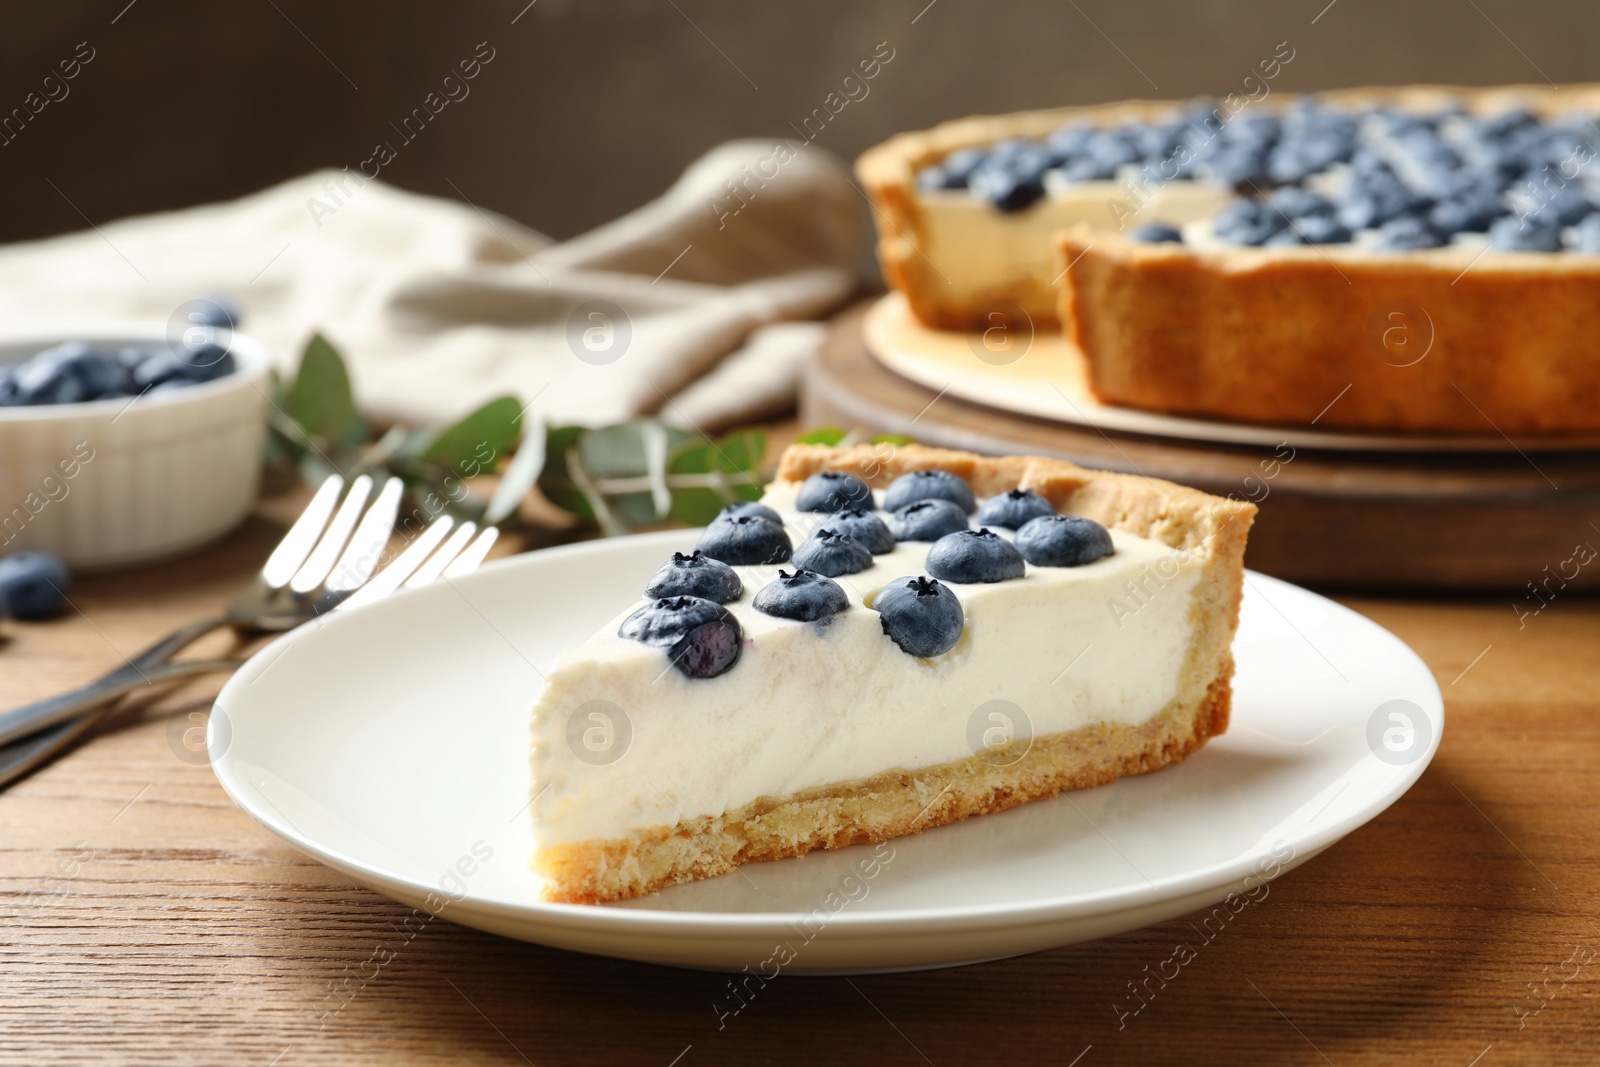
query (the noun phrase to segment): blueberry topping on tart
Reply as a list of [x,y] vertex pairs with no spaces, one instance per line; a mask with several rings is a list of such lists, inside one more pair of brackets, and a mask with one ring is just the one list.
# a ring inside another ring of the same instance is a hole
[[1140,242],[1149,243],[1183,243],[1183,237],[1181,231],[1176,227],[1170,224],[1158,221],[1139,226],[1130,232],[1130,239]]
[[646,596],[657,599],[684,596],[698,597],[720,603],[727,603],[737,599],[742,594],[742,583],[736,571],[726,563],[708,556],[699,548],[688,554],[674,552],[670,560],[657,571],[644,590]]
[[1268,239],[1287,227],[1289,220],[1260,201],[1249,199],[1242,199],[1233,202],[1218,215],[1213,223],[1213,233],[1221,240],[1234,244],[1246,246],[1258,246],[1264,244]]
[[825,470],[812,475],[801,485],[796,497],[796,506],[798,510],[809,512],[836,512],[851,508],[873,508],[873,497],[871,489],[858,477],[843,471]]
[[892,513],[888,525],[896,541],[932,542],[950,533],[968,528],[967,512],[957,504],[944,499],[925,499],[908,505]]
[[885,586],[871,605],[879,614],[884,632],[897,646],[910,655],[927,658],[941,655],[955,646],[964,628],[964,614],[957,596],[939,581],[923,576],[898,578]]
[[1313,215],[1292,220],[1287,229],[1280,231],[1266,241],[1264,247],[1280,247],[1302,245],[1348,244],[1352,236],[1351,231],[1332,216]]
[[1083,517],[1052,515],[1031,520],[1016,532],[1015,546],[1025,560],[1036,566],[1073,567],[1091,563],[1115,552],[1108,530],[1098,523]]
[[638,609],[622,623],[617,635],[666,651],[673,666],[688,677],[707,678],[726,672],[738,659],[742,649],[742,630],[733,614],[719,604],[703,598],[680,596],[658,599]]
[[857,508],[850,508],[835,513],[817,525],[813,530],[813,534],[826,530],[847,534],[866,546],[872,554],[882,554],[892,551],[895,546],[895,538],[881,517],[873,512]]
[[1412,251],[1439,247],[1449,243],[1449,237],[1436,231],[1424,217],[1406,216],[1386,222],[1379,228],[1377,248],[1383,251]]
[[1016,547],[987,528],[954,532],[934,543],[926,558],[926,568],[932,576],[943,581],[968,584],[991,583],[1022,577],[1026,570],[1024,559]]
[[[1379,231],[1367,246],[1376,251],[1406,252],[1449,245],[1454,234],[1499,231],[1491,246],[1502,250],[1555,251],[1561,247],[1558,231],[1588,218],[1600,202],[1571,172],[1573,161],[1591,157],[1600,142],[1583,116],[1540,117],[1522,108],[1481,116],[1452,105],[1425,114],[1391,106],[1358,108],[1331,106],[1308,97],[1276,114],[1249,113],[1228,119],[1219,105],[1202,103],[1162,118],[1103,127],[1081,120],[1038,140],[1019,138],[959,150],[920,169],[916,181],[921,189],[965,189],[1003,212],[1024,211],[1047,195],[1054,183],[1199,179],[1234,188],[1241,196],[1211,221],[1217,239],[1241,247],[1350,244],[1358,231]],[[1129,234],[1145,244],[1182,242],[1181,229],[1165,222],[1149,222]],[[1516,231],[1499,221],[1513,213],[1524,222]],[[1566,243],[1580,251],[1584,239],[1574,233]]]
[[741,501],[730,504],[723,508],[718,517],[727,517],[741,515],[749,515],[766,519],[781,526],[783,522],[782,516],[774,509],[761,503],[748,501]]
[[1585,254],[1600,254],[1600,211],[1588,216],[1574,227],[1572,251]]
[[1496,220],[1491,226],[1489,232],[1490,244],[1497,251],[1557,252],[1562,249],[1561,233],[1557,226],[1542,224],[1534,219],[1520,219],[1509,216]]
[[872,554],[867,546],[859,542],[848,533],[829,529],[818,529],[796,549],[792,558],[795,565],[831,578],[856,573],[872,566]]
[[982,525],[1016,530],[1034,518],[1056,514],[1053,506],[1030,489],[1015,488],[985,500],[977,515],[977,522]]
[[707,526],[697,546],[704,555],[732,566],[785,563],[791,557],[792,545],[788,535],[781,525],[755,515],[720,516]]
[[1445,234],[1486,232],[1493,221],[1509,212],[1497,192],[1480,187],[1459,190],[1448,195],[1436,202],[1428,213],[1428,220],[1435,229]]
[[918,470],[899,476],[886,490],[883,501],[884,510],[893,512],[918,501],[932,499],[947,500],[957,505],[966,513],[973,511],[976,505],[972,490],[964,480],[953,474],[940,470]]
[[792,573],[779,569],[778,578],[762,587],[751,601],[755,610],[774,617],[805,622],[817,622],[826,620],[848,609],[848,599],[843,589],[828,576],[804,569]]

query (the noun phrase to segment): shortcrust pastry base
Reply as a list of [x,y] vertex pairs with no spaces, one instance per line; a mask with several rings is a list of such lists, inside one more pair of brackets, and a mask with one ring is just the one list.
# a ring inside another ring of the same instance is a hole
[[[722,875],[745,863],[799,856],[814,849],[878,842],[1072,791],[1105,784],[1118,778],[1158,770],[1182,760],[1228,726],[1232,662],[1223,663],[1200,700],[1175,700],[1146,723],[1136,726],[1100,723],[986,753],[913,772],[891,771],[870,778],[824,786],[780,798],[764,798],[717,817],[706,816],[637,832],[623,839],[546,848],[537,855],[534,866],[546,878],[545,897],[564,903],[593,903],[634,898],[676,884]],[[991,763],[1012,757],[1025,746],[1025,755],[1007,767]]]

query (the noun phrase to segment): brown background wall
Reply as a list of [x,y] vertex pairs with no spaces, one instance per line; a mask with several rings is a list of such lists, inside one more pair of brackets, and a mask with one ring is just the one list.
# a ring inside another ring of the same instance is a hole
[[238,195],[318,166],[358,166],[379,139],[400,143],[391,128],[484,40],[496,51],[463,101],[448,105],[382,174],[412,190],[468,197],[559,238],[579,232],[653,196],[704,149],[728,137],[785,135],[884,41],[895,51],[864,99],[845,108],[816,142],[847,158],[888,134],[964,114],[1148,96],[1165,98],[1229,91],[1282,40],[1296,51],[1273,91],[1424,81],[1482,84],[1600,79],[1600,5],[1572,0],[1531,5],[1508,0],[1321,0],[1196,0],[1190,3],[1028,2],[833,0],[784,5],[723,0],[571,0],[370,3],[302,0],[96,0],[92,3],[8,4],[0,44],[0,113],[17,106],[81,40],[96,49],[63,100],[47,105],[0,153],[0,241],[42,236],[127,215]]

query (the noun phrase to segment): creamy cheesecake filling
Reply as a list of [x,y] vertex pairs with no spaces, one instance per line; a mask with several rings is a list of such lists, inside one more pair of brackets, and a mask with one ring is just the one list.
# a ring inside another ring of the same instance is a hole
[[[921,574],[929,544],[901,543],[863,572],[836,579],[850,597],[850,608],[822,625],[780,620],[752,610],[751,599],[778,567],[738,567],[745,591],[729,608],[745,630],[742,657],[729,672],[712,679],[689,679],[670,666],[663,651],[615,636],[622,619],[646,601],[638,601],[551,668],[533,716],[533,812],[538,846],[618,839],[635,831],[720,815],[755,801],[895,770],[915,771],[977,755],[973,739],[1002,724],[978,710],[990,700],[1009,701],[1027,717],[1015,736],[1043,737],[1103,721],[1138,726],[1174,700],[1193,631],[1191,613],[1201,562],[1164,544],[1113,530],[1114,555],[1077,568],[1028,568],[1023,578],[983,585],[950,584],[965,612],[965,631],[952,651],[929,661],[907,655],[885,635],[870,601],[893,578]],[[620,708],[630,739],[622,756],[609,760],[582,753],[583,707],[593,700],[611,716]],[[777,485],[763,499],[781,512],[796,546],[825,515],[798,513],[793,506],[794,486]]]
[[1048,195],[1023,212],[1003,213],[966,190],[923,192],[917,197],[923,214],[917,247],[953,291],[981,296],[1015,289],[1022,285],[1050,287],[1061,269],[1055,260],[1054,233],[1085,223],[1097,230],[1117,231],[1147,221],[1159,220],[1177,225],[1213,217],[1237,197],[1231,189],[1208,183],[1184,180],[1169,182],[1151,190],[1132,216],[1126,188],[1119,182],[1107,180],[1048,185]]

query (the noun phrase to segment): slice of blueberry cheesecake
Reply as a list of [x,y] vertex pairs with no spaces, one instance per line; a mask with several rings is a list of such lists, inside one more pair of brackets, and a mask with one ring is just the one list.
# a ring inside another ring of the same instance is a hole
[[794,446],[760,502],[731,506],[704,531],[694,552],[673,554],[611,623],[551,666],[532,716],[534,865],[549,899],[570,902],[617,901],[729,871],[741,864],[894,837],[1166,766],[1185,757],[1227,725],[1244,546],[1255,508],[1152,479],[1099,472],[1037,457],[990,458],[929,448]]

